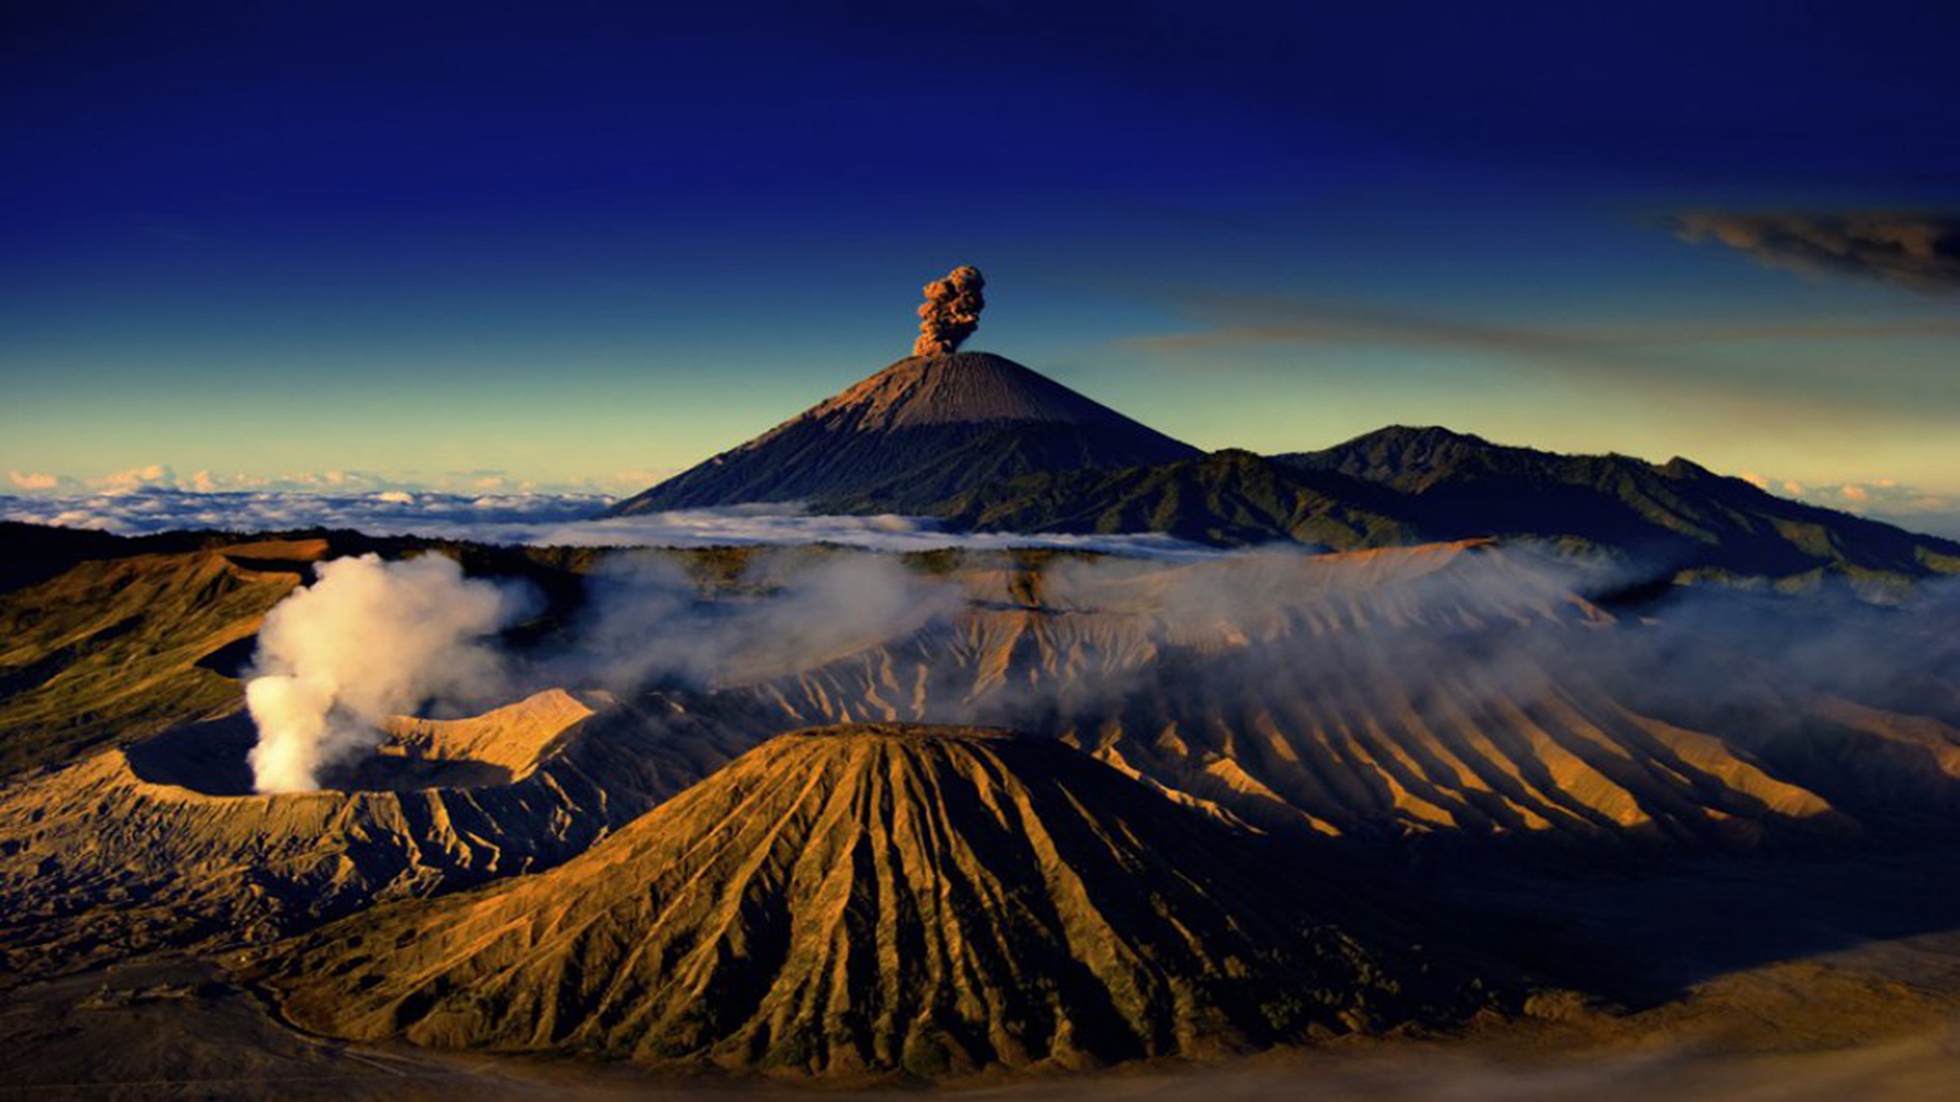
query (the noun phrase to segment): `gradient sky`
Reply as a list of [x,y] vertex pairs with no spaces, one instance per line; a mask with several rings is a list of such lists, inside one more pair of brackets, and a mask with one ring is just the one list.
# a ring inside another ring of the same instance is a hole
[[1531,5],[1135,3],[878,3],[585,5],[478,1],[470,4],[9,4],[0,33],[0,470],[91,478],[147,464],[259,476],[346,469],[446,485],[467,471],[626,490],[741,441],[906,353],[920,284],[963,262],[986,270],[990,305],[975,339],[1193,444],[1277,451],[1321,447],[1388,423],[1440,423],[1507,442],[1571,451],[1618,451],[1821,485],[1895,483],[1960,496],[1960,292],[1942,273],[1913,284],[1850,266],[1792,264],[1675,232],[1683,212],[1928,212],[1938,226],[1960,206],[1960,5],[1924,3]]

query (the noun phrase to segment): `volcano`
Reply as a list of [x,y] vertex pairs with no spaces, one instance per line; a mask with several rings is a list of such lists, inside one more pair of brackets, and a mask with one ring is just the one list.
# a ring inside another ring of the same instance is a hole
[[562,868],[481,892],[374,910],[280,951],[265,967],[293,1019],[329,1034],[445,1046],[606,1054],[646,1062],[821,1074],[956,1075],[997,1066],[1082,1066],[1147,1056],[1190,1055],[1413,1023],[1453,1021],[1497,1000],[1483,982],[1432,965],[1401,925],[1357,902],[1353,886],[1258,847],[1256,836],[1170,802],[1155,790],[1057,741],[987,729],[878,724],[803,730],[772,739]]
[[977,352],[908,357],[760,436],[614,506],[611,516],[756,503],[802,503],[819,512],[923,512],[960,493],[1034,472],[1146,466],[1196,457],[1199,450],[1143,425],[1020,364],[995,354]]

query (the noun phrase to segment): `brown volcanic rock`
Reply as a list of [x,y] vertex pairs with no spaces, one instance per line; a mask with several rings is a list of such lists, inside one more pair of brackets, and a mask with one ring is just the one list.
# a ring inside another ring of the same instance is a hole
[[870,725],[798,731],[770,741],[560,869],[467,895],[376,909],[278,951],[269,972],[296,1022],[340,1036],[507,1050],[580,1051],[651,1062],[826,1074],[957,1074],[994,1066],[1079,1065],[1150,1056],[1195,1055],[1337,1032],[1452,1019],[1491,1001],[1480,985],[1445,983],[1409,950],[1384,951],[1350,932],[1364,922],[1384,943],[1395,938],[1332,883],[1264,864],[1255,842],[1056,742],[981,729]]

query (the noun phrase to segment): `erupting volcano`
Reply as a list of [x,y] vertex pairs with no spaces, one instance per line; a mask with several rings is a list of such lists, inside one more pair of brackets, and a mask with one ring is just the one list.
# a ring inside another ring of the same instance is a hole
[[794,503],[819,512],[924,511],[961,493],[1035,472],[1146,466],[1195,457],[1200,450],[1147,427],[1010,359],[990,353],[957,351],[978,324],[983,281],[977,269],[963,267],[928,286],[921,333],[911,355],[757,437],[616,505],[611,516],[758,503]]

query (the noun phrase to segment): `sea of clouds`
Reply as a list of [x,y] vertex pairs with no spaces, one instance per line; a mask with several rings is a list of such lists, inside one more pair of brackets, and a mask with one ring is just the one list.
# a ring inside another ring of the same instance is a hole
[[83,528],[130,536],[187,529],[252,533],[321,527],[351,529],[374,535],[409,535],[502,544],[574,546],[689,546],[797,544],[819,542],[894,551],[945,548],[1055,547],[1174,558],[1202,558],[1216,551],[1158,534],[1072,536],[950,532],[927,517],[814,515],[780,505],[691,510],[632,517],[593,519],[616,499],[599,493],[512,493],[466,494],[398,489],[337,494],[272,490],[200,492],[146,485],[135,489],[64,495],[0,495],[0,520]]

